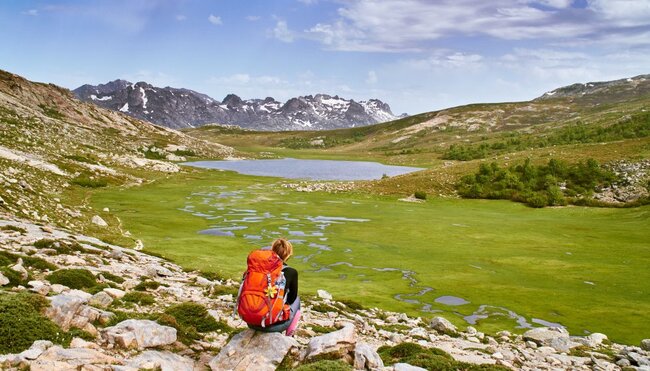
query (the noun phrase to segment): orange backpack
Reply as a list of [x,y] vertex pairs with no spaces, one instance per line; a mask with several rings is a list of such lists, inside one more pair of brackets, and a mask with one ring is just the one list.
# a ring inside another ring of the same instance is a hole
[[236,303],[236,309],[240,316],[247,324],[264,328],[277,322],[288,320],[290,316],[290,309],[286,302],[286,280],[282,271],[283,267],[283,262],[277,254],[270,250],[257,250],[250,253],[247,260],[248,267],[243,277]]

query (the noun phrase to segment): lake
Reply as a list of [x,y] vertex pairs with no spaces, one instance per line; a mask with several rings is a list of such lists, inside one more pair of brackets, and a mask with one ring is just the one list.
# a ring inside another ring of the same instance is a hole
[[182,164],[189,166],[213,169],[232,170],[242,174],[262,176],[269,176],[296,179],[323,180],[336,180],[345,181],[381,179],[384,175],[394,176],[422,170],[421,168],[402,166],[385,165],[377,162],[324,160],[308,160],[288,158],[282,159],[258,160],[210,161],[187,162]]

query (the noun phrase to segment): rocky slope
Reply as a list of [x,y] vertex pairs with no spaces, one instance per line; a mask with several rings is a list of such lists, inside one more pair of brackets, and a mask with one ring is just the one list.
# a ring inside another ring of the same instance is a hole
[[228,95],[220,102],[206,95],[187,89],[166,88],[155,87],[145,82],[132,83],[124,80],[116,80],[106,84],[94,85],[84,85],[74,90],[77,97],[82,100],[163,126],[178,129],[213,124],[235,125],[247,129],[270,131],[295,130],[319,130],[363,126],[396,119],[387,104],[377,99],[358,102],[324,94],[310,95],[289,99],[285,104],[272,98],[244,100],[233,94]]
[[140,184],[144,181],[182,170],[175,162],[184,160],[188,157],[223,158],[233,155],[232,148],[190,137],[176,131],[138,120],[123,114],[78,101],[70,91],[53,85],[31,82],[11,73],[0,71],[0,210],[39,221],[58,221],[71,228],[91,223],[86,207],[79,202],[79,196],[86,189],[112,185]]
[[[372,308],[364,308],[353,302],[340,302],[321,290],[314,298],[303,292],[303,318],[296,336],[290,339],[281,334],[263,334],[250,331],[232,312],[237,282],[204,276],[197,272],[185,272],[178,266],[164,260],[48,225],[40,225],[3,215],[0,221],[0,288],[0,306],[5,310],[0,317],[28,313],[27,306],[19,313],[13,309],[17,303],[42,303],[42,309],[31,314],[41,322],[41,328],[22,324],[14,318],[0,319],[0,336],[9,336],[10,341],[1,345],[5,349],[0,356],[0,367],[8,369],[57,370],[132,370],[143,369],[184,370],[211,369],[258,370],[289,369],[315,370],[318,365],[331,369],[418,370],[405,362],[431,369],[536,370],[645,370],[650,369],[650,340],[645,340],[640,347],[611,344],[605,335],[572,336],[560,328],[536,328],[518,336],[504,331],[492,337],[470,327],[460,330],[439,316],[430,321]],[[48,326],[58,329],[55,335],[40,329]]]
[[553,99],[568,98],[573,100],[590,101],[601,104],[608,103],[623,102],[632,98],[650,94],[650,75],[640,75],[633,77],[617,80],[602,82],[598,82],[578,83],[556,89],[545,93],[536,99],[537,101]]

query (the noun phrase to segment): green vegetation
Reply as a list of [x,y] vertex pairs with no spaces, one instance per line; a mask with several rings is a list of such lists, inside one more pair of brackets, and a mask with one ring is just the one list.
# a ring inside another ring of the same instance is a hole
[[536,166],[528,158],[522,165],[512,165],[507,168],[501,168],[494,162],[490,164],[481,164],[478,173],[463,177],[458,185],[458,191],[461,196],[468,198],[506,199],[525,203],[532,207],[559,206],[569,204],[586,203],[597,187],[609,186],[616,178],[613,173],[603,168],[593,159],[571,165],[563,161],[552,159],[546,165]]
[[113,274],[109,272],[103,271],[105,272],[101,272],[101,275],[107,280],[111,281],[115,283],[122,283],[126,280],[124,278]]
[[191,157],[197,156],[196,152],[195,152],[191,150],[179,150],[181,149],[174,151],[173,153],[178,156]]
[[85,176],[80,176],[73,179],[69,182],[72,184],[78,185],[82,187],[89,188],[99,188],[108,186],[108,180],[101,178],[92,178]]
[[644,112],[622,118],[617,122],[608,126],[591,126],[580,123],[571,124],[563,128],[554,128],[549,133],[533,134],[519,134],[511,131],[503,135],[501,139],[492,140],[476,144],[452,144],[443,155],[443,159],[467,161],[475,159],[480,159],[499,154],[521,151],[533,148],[541,148],[559,145],[609,142],[626,139],[650,137],[650,112]]
[[153,296],[149,294],[137,291],[133,291],[125,294],[120,300],[126,303],[136,303],[140,305],[144,305],[145,306],[154,304],[155,300]]
[[16,264],[19,258],[23,260],[23,265],[26,267],[41,270],[55,270],[58,268],[52,264],[41,258],[10,253],[5,251],[0,251],[0,267],[5,266],[11,264]]
[[[603,332],[616,341],[637,344],[650,328],[641,315],[650,310],[650,276],[644,264],[650,257],[647,249],[649,208],[613,209],[575,207],[533,209],[511,201],[431,198],[419,204],[397,202],[397,197],[358,193],[339,194],[288,192],[276,185],[276,179],[238,175],[230,172],[194,171],[185,174],[173,175],[164,181],[127,189],[108,188],[92,193],[92,206],[97,210],[108,206],[127,228],[151,250],[189,269],[218,273],[218,277],[241,278],[247,254],[262,243],[270,243],[274,232],[286,234],[286,229],[304,231],[308,236],[313,231],[323,232],[323,236],[299,237],[306,241],[294,244],[296,256],[306,257],[318,250],[309,243],[326,244],[332,251],[323,251],[306,261],[297,257],[290,262],[301,274],[301,296],[323,288],[338,298],[350,297],[350,288],[354,287],[354,300],[368,307],[376,307],[421,316],[424,303],[430,304],[457,325],[466,325],[461,317],[473,314],[481,304],[507,308],[527,318],[538,318],[563,324],[573,333]],[[278,216],[247,225],[247,230],[235,231],[235,237],[202,235],[196,232],[214,226],[215,220],[191,215],[197,213],[224,217],[231,208],[255,210],[257,215],[283,215],[300,220],[292,223]],[[505,329],[518,332],[515,321],[500,312],[477,322],[478,331],[490,333]],[[321,231],[306,218],[320,215],[369,220],[365,222],[345,222],[332,224]],[[412,271],[418,283],[412,288],[401,272],[353,268],[338,262],[372,268],[394,268]],[[440,295],[459,296],[472,303],[450,308],[434,301]],[[236,190],[238,199],[216,198],[214,202],[203,203],[209,193],[231,192]],[[409,297],[426,286],[436,289],[421,296]],[[405,299],[417,299],[422,305],[394,300],[397,293]],[[243,235],[261,235],[264,241],[247,240]],[[189,202],[196,207],[191,212],[182,211]],[[337,311],[332,306],[315,307],[325,311]],[[316,272],[312,264],[330,269]]]
[[509,368],[497,365],[478,365],[455,361],[452,356],[440,349],[436,348],[426,348],[414,343],[402,343],[393,347],[383,346],[377,350],[385,365],[391,365],[397,363],[405,363],[430,370],[451,371],[451,370],[474,371],[484,370],[487,371],[507,371]]
[[155,290],[162,285],[161,284],[161,283],[151,280],[144,280],[134,287],[134,290],[141,291],[151,290]]
[[341,360],[322,360],[314,362],[301,365],[294,369],[296,371],[351,371],[352,367],[348,364]]
[[427,196],[427,194],[425,192],[421,191],[417,191],[414,193],[414,197],[417,199],[422,200],[426,200]]
[[49,117],[54,119],[61,120],[65,118],[65,116],[61,113],[54,107],[48,106],[43,104],[39,105],[45,115]]
[[96,286],[97,282],[94,275],[89,271],[85,269],[62,269],[54,272],[47,276],[47,280],[51,283],[64,285],[73,289],[87,289]]
[[0,230],[7,231],[14,231],[23,234],[27,233],[27,232],[24,228],[12,225],[3,225],[5,226],[0,226]]
[[39,295],[25,293],[13,294],[0,292],[0,354],[13,353],[17,353],[27,349],[37,340],[49,340],[55,343],[62,344],[69,342],[70,335],[65,333],[55,324],[41,313],[49,304],[47,299]]
[[145,157],[145,158],[149,159],[158,160],[164,160],[166,159],[166,155],[156,150],[154,150],[154,147],[149,147],[142,151],[142,152]]
[[229,333],[234,330],[225,323],[220,321],[216,321],[213,317],[209,315],[205,307],[195,303],[187,302],[172,306],[166,309],[164,314],[160,315],[158,321],[162,324],[168,325],[176,328],[178,332],[179,340],[187,344],[192,341],[200,338],[199,333],[218,331]]

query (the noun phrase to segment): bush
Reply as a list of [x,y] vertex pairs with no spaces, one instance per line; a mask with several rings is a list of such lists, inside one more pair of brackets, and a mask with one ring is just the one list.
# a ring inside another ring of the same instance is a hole
[[[6,277],[9,281],[9,283],[3,287],[15,287],[19,285],[27,286],[28,278],[27,280],[23,280],[20,274],[7,267],[0,267],[0,273]],[[2,261],[3,257],[0,257],[0,261]]]
[[139,283],[139,284],[134,287],[134,290],[141,291],[154,290],[161,286],[161,283],[151,280],[146,280]]
[[344,299],[340,301],[348,308],[356,311],[357,310],[361,310],[365,308],[359,303],[355,301],[347,299]]
[[57,325],[41,314],[41,312],[49,303],[45,298],[39,295],[24,293],[18,294],[0,294],[0,354],[13,353],[18,353],[30,347],[35,340],[49,340],[56,343],[63,344],[68,341],[69,335],[65,334]]
[[0,251],[0,266],[6,266],[11,264],[15,264],[18,260],[18,258],[22,258],[24,266],[36,269],[43,270],[55,270],[58,268],[52,264],[41,258],[14,254],[4,251]]
[[378,349],[378,353],[386,365],[390,365],[396,363],[407,363],[411,365],[421,367],[430,370],[465,370],[470,371],[487,370],[504,371],[509,369],[503,366],[491,365],[476,365],[455,361],[452,356],[440,349],[436,348],[426,348],[414,343],[402,343],[393,347],[383,346]]
[[426,200],[427,196],[427,194],[425,192],[421,191],[416,191],[414,194],[415,199]]
[[73,289],[86,289],[98,285],[94,275],[90,271],[83,269],[62,269],[54,272],[47,276],[47,280],[53,284],[59,284],[64,285]]
[[341,360],[322,360],[316,362],[305,364],[295,368],[295,371],[347,371],[352,370],[352,367],[343,361]]
[[223,322],[219,322],[209,315],[206,308],[201,305],[187,302],[173,306],[165,310],[165,313],[160,315],[157,319],[159,323],[173,327],[177,329],[179,340],[184,343],[188,344],[200,338],[200,333],[220,330],[226,333],[230,333],[234,330]]
[[155,299],[152,295],[141,292],[133,291],[125,294],[120,300],[124,302],[131,303],[136,303],[142,305],[151,305],[155,303]]
[[105,179],[92,179],[88,177],[82,176],[80,176],[76,178],[71,180],[70,183],[78,185],[82,187],[89,188],[98,188],[105,187],[109,184],[108,183]]
[[113,274],[109,272],[101,272],[101,275],[106,279],[119,284],[124,282],[125,280],[124,278]]
[[26,234],[27,232],[27,230],[21,227],[16,226],[12,225],[5,225],[0,227],[0,230],[9,231],[13,231],[18,232],[22,234]]

